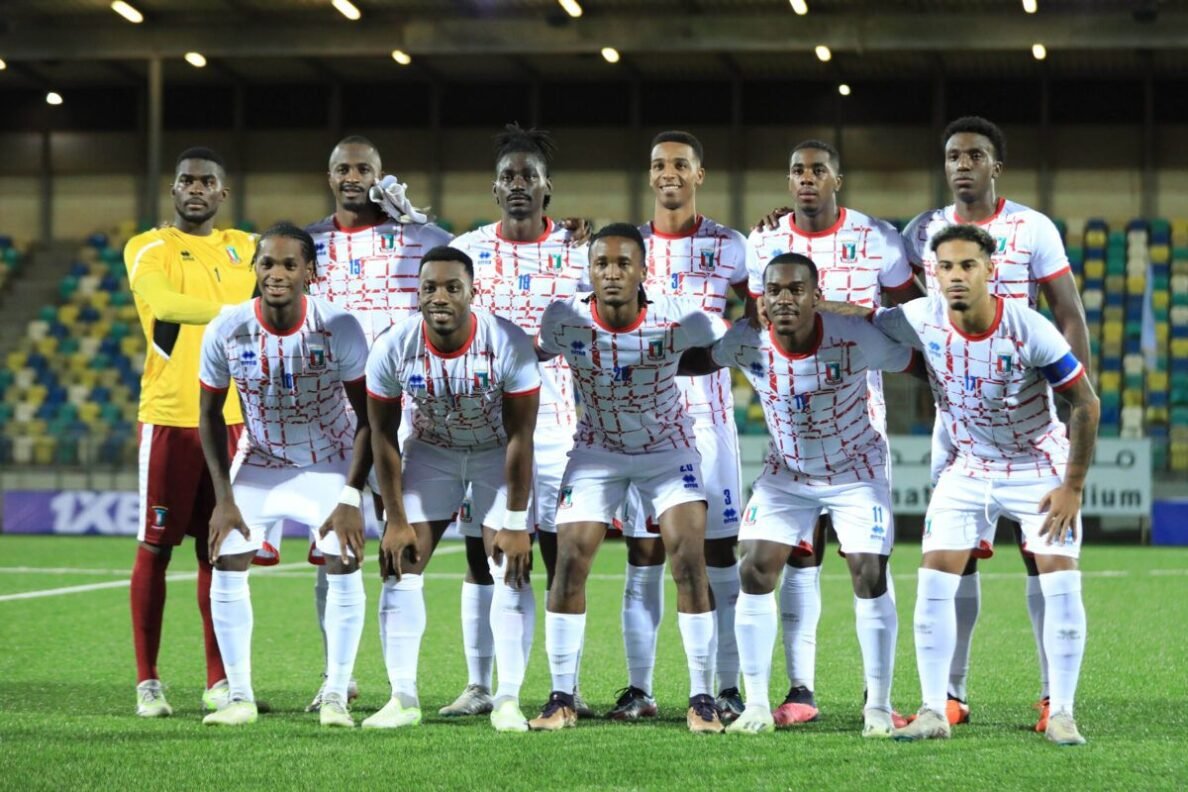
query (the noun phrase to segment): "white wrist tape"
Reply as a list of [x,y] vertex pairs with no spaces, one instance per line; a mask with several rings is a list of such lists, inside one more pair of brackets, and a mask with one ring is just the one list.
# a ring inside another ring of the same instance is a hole
[[343,489],[339,496],[338,503],[361,509],[362,495],[361,490],[347,485]]
[[519,511],[505,510],[502,528],[506,530],[517,531],[526,531],[528,528],[528,514],[527,510]]

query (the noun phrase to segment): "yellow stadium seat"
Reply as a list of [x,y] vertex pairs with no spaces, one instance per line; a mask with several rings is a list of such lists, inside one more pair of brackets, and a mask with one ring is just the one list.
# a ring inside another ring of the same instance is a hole
[[86,334],[92,338],[98,339],[101,341],[109,336],[111,327],[110,322],[104,321],[98,321],[91,324]]
[[1155,333],[1156,343],[1158,347],[1162,347],[1166,346],[1170,335],[1170,325],[1161,322],[1156,324],[1154,329]]
[[51,337],[47,337],[39,340],[35,343],[35,348],[38,353],[48,358],[53,358],[57,351],[58,345],[58,339]]
[[98,375],[96,371],[92,369],[86,368],[79,372],[75,375],[77,384],[86,387],[88,391],[96,385]]
[[1170,305],[1170,292],[1161,290],[1152,292],[1152,306],[1154,310],[1159,311],[1167,310]]
[[1159,424],[1166,424],[1169,419],[1169,412],[1168,408],[1154,407],[1148,407],[1146,410],[1146,419],[1148,423]]
[[1171,351],[1171,355],[1176,358],[1188,357],[1188,339],[1180,338],[1172,339],[1170,345]]
[[1123,418],[1126,419],[1125,411],[1129,409],[1139,409],[1140,411],[1136,414],[1132,414],[1132,419],[1141,422],[1141,409],[1144,403],[1144,395],[1142,391],[1131,389],[1123,392],[1123,401],[1124,413]]
[[1104,393],[1115,392],[1120,388],[1121,382],[1121,373],[1114,371],[1102,371],[1099,376],[1100,386],[1100,390]]
[[51,465],[54,461],[54,453],[56,445],[56,440],[52,437],[40,437],[35,439],[33,451],[33,460],[35,464],[44,465]]
[[27,356],[24,352],[18,351],[9,352],[6,358],[6,364],[8,369],[15,372],[23,368],[27,360]]
[[117,319],[134,326],[138,325],[139,319],[139,315],[134,305],[126,305],[119,308],[116,314]]
[[120,340],[120,350],[127,357],[132,358],[141,354],[143,350],[143,340],[137,336],[129,335]]
[[78,410],[79,419],[85,422],[90,422],[98,419],[101,409],[100,405],[93,402],[85,402],[79,405]]
[[1123,336],[1124,326],[1119,323],[1106,323],[1102,329],[1103,343],[1113,343],[1120,342]]
[[1105,231],[1100,229],[1094,229],[1085,233],[1085,242],[1086,246],[1099,248],[1105,246],[1107,241],[1107,236]]
[[1128,294],[1136,295],[1140,295],[1144,293],[1146,285],[1146,278],[1142,275],[1128,275],[1126,279],[1126,286]]
[[58,307],[58,319],[63,325],[72,326],[77,323],[79,312],[78,305],[68,304]]
[[101,311],[105,311],[110,305],[111,297],[110,292],[102,291],[97,291],[91,295],[91,305]]
[[1150,258],[1153,263],[1162,264],[1171,260],[1171,251],[1170,246],[1159,244],[1150,246],[1149,252]]
[[114,369],[106,369],[98,372],[98,384],[103,387],[110,388],[119,383],[120,379],[120,372]]
[[1085,277],[1092,279],[1099,280],[1103,278],[1105,274],[1105,264],[1104,260],[1098,259],[1089,259],[1084,262],[1084,269]]
[[39,384],[35,384],[27,389],[25,397],[25,402],[39,406],[44,402],[48,394],[48,389],[44,386]]

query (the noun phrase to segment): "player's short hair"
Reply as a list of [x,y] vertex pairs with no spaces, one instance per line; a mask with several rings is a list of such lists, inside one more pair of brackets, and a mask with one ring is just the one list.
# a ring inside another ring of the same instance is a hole
[[204,160],[212,163],[217,166],[220,170],[225,172],[225,162],[221,155],[209,147],[195,146],[184,150],[179,154],[175,163],[175,172],[184,160]]
[[536,156],[542,161],[547,176],[551,162],[557,150],[556,144],[548,131],[532,128],[524,129],[517,123],[505,124],[504,131],[495,135],[496,168],[502,158],[511,153],[528,153]]
[[763,280],[766,284],[768,271],[774,266],[783,265],[799,265],[805,267],[810,273],[812,283],[815,289],[818,283],[818,269],[812,259],[802,254],[789,252],[774,256],[766,265],[763,272]]
[[313,268],[316,269],[316,256],[315,243],[311,235],[303,229],[290,222],[283,221],[275,224],[264,231],[258,239],[252,261],[253,265],[259,256],[264,242],[270,238],[279,237],[293,239],[299,242],[303,259]]
[[933,236],[929,244],[931,251],[936,253],[940,245],[952,241],[965,241],[974,243],[979,247],[988,259],[992,258],[997,249],[997,244],[994,238],[984,229],[974,224],[951,224],[942,229]]
[[652,140],[651,147],[667,142],[672,142],[690,146],[699,164],[704,164],[703,146],[698,138],[692,134],[688,132],[680,130],[671,130],[658,133]]
[[641,258],[646,263],[647,254],[646,247],[643,237],[636,225],[624,222],[614,222],[604,226],[592,235],[589,243],[591,247],[599,240],[610,237],[617,237],[629,239],[637,245],[641,252]]
[[792,158],[797,152],[808,149],[816,150],[824,152],[829,155],[830,161],[836,171],[840,171],[840,153],[836,147],[825,141],[818,139],[807,139],[796,144],[792,149],[789,155],[789,165]]
[[990,121],[980,116],[965,116],[957,119],[948,124],[943,133],[941,142],[943,148],[954,134],[961,133],[970,133],[982,135],[991,142],[996,160],[1005,163],[1007,148],[1005,135],[999,127]]
[[463,251],[447,245],[441,245],[432,248],[422,256],[418,269],[418,276],[428,262],[454,262],[461,263],[472,282],[474,278],[474,267],[472,259]]
[[334,148],[346,145],[362,145],[378,151],[378,149],[370,139],[362,135],[356,134],[352,134],[343,138],[336,143]]

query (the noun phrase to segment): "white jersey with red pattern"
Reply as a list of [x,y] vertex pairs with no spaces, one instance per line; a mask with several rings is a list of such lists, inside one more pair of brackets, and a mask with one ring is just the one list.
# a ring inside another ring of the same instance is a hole
[[684,412],[682,396],[675,380],[681,353],[691,348],[709,346],[724,334],[727,325],[721,317],[703,311],[699,300],[657,295],[648,303],[631,326],[617,330],[606,325],[598,315],[596,302],[589,292],[549,306],[542,320],[538,344],[545,352],[566,357],[585,406],[575,435],[575,445],[598,448],[629,455],[696,447],[692,419]]
[[770,329],[760,331],[748,322],[733,327],[711,350],[716,363],[740,369],[759,395],[771,439],[765,465],[772,474],[787,475],[809,486],[826,486],[870,480],[885,473],[889,447],[884,428],[876,423],[867,407],[869,370],[905,371],[913,361],[912,347],[894,342],[862,318],[822,312],[816,315],[813,348],[805,353],[789,354],[778,347]]
[[[538,334],[543,313],[550,303],[572,297],[586,280],[587,248],[583,245],[573,245],[569,231],[546,217],[546,227],[538,239],[526,242],[511,241],[502,236],[499,222],[490,224],[459,236],[450,244],[471,256],[475,266],[475,306],[510,320],[531,336]],[[569,367],[564,359],[556,358],[541,364],[542,386],[537,430],[546,432],[558,427],[567,433],[572,432],[576,422],[576,410]]]
[[424,254],[434,247],[449,244],[451,233],[433,224],[403,224],[389,218],[376,225],[356,228],[341,228],[333,215],[306,228],[315,241],[316,277],[310,284],[309,293],[326,300],[352,313],[362,325],[369,344],[391,325],[418,312],[418,287],[419,263]]
[[470,338],[459,350],[447,353],[436,349],[428,337],[422,317],[411,317],[390,328],[375,341],[366,367],[368,396],[384,401],[397,401],[405,396],[406,414],[412,413],[412,436],[434,446],[459,450],[484,450],[505,445],[508,439],[502,421],[503,399],[538,393],[542,384],[531,339],[511,322],[483,311],[472,310]]
[[1057,418],[1052,391],[1069,388],[1086,372],[1058,330],[1045,318],[1019,300],[995,298],[996,312],[992,326],[979,336],[968,336],[951,323],[945,301],[934,294],[876,314],[875,325],[894,339],[924,351],[939,418],[955,451],[946,465],[964,475],[988,479],[1026,479],[1064,474],[1069,448],[1065,427]]
[[276,468],[302,468],[319,463],[351,459],[357,422],[342,384],[363,380],[366,368],[368,342],[358,321],[351,315],[321,299],[302,296],[302,320],[291,330],[283,333],[268,325],[262,314],[260,298],[253,299],[219,315],[207,326],[203,338],[199,383],[208,390],[225,391],[233,378],[242,403],[245,427],[235,460],[237,464]]
[[[991,294],[1002,297],[1027,300],[1028,307],[1036,308],[1038,304],[1040,283],[1060,277],[1071,270],[1059,232],[1053,222],[1044,214],[1004,198],[999,198],[995,214],[987,220],[976,222],[996,240],[997,252],[991,257],[996,269],[990,283]],[[963,222],[957,217],[955,204],[921,213],[905,228],[904,239],[910,262],[924,271],[928,293],[936,293],[938,289],[935,273],[936,254],[929,247],[934,234],[947,226]]]
[[[651,223],[639,227],[647,248],[645,288],[649,294],[663,294],[699,300],[704,311],[720,316],[724,315],[731,287],[747,283],[746,240],[742,233],[699,215],[696,226],[687,234],[671,235],[656,231]],[[685,411],[697,421],[718,424],[733,423],[733,402],[729,373],[723,371],[702,377],[677,377],[677,383],[684,400]]]
[[[794,212],[782,217],[775,229],[752,232],[748,239],[749,291],[757,299],[763,291],[763,272],[769,260],[783,253],[799,253],[811,259],[818,268],[818,284],[825,300],[858,304],[871,309],[881,306],[883,290],[896,290],[908,286],[913,278],[901,236],[889,223],[841,206],[838,219],[831,227],[819,232],[806,232],[796,226]],[[872,370],[869,376],[870,394],[869,407],[878,426],[885,432],[886,415],[881,372]]]

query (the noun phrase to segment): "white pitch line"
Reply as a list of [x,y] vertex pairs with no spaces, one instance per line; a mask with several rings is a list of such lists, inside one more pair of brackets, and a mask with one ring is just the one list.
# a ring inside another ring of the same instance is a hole
[[15,574],[35,574],[58,575],[74,574],[81,575],[126,575],[130,573],[131,567],[119,569],[60,567],[38,567],[19,566],[15,567],[0,567],[0,573]]

